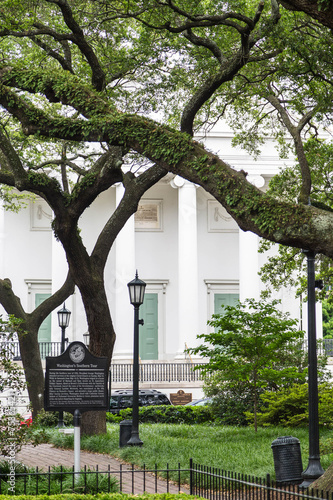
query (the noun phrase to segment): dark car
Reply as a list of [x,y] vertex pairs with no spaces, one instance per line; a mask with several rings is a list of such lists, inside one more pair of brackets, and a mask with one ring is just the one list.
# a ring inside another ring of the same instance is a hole
[[[122,389],[113,391],[112,390],[110,402],[110,407],[109,411],[114,414],[118,414],[120,410],[128,408],[132,408],[133,404],[133,390],[120,390]],[[167,396],[159,391],[153,389],[151,390],[139,390],[139,406],[166,405],[171,405],[171,403]]]

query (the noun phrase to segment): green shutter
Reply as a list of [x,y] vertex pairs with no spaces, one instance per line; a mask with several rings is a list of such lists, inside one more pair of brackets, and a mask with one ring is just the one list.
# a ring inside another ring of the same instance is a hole
[[144,325],[139,327],[139,355],[142,360],[158,360],[158,293],[145,293],[144,302],[140,308],[140,316],[144,321]]
[[[51,342],[51,315],[49,315],[43,322],[40,327],[38,333],[38,341],[41,342]],[[50,297],[50,294],[46,293],[40,293],[35,295],[35,307],[37,307],[45,300],[49,297]]]

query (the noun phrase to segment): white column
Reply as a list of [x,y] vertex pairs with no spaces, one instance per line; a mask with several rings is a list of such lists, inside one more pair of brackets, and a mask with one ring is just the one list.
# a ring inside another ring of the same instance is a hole
[[5,211],[3,206],[3,202],[4,201],[0,200],[0,279],[3,279],[7,276],[4,276],[5,269],[4,266],[5,244]]
[[179,307],[178,312],[179,316],[178,347],[177,358],[184,358],[185,342],[188,347],[196,345],[196,335],[199,333],[198,328],[198,267],[197,244],[197,217],[196,186],[178,176],[172,182],[172,186],[178,188],[178,301]]
[[240,230],[239,235],[239,280],[240,300],[241,302],[248,298],[252,298],[259,301],[260,289],[260,280],[258,275],[259,267],[259,259],[258,248],[259,240],[257,235],[253,233]]
[[[239,233],[239,264],[240,300],[241,302],[248,298],[252,298],[258,301],[260,296],[260,279],[258,275],[259,267],[259,255],[258,253],[259,239],[257,235],[253,233],[240,230]],[[247,180],[252,184],[258,188],[263,188],[265,184],[265,179],[260,175],[257,174],[247,175]]]
[[[0,279],[3,279],[7,277],[9,278],[9,276],[5,276],[5,211],[3,206],[3,202],[4,201],[0,200]],[[3,307],[0,305],[0,314],[1,314],[5,315],[5,311]]]
[[[114,293],[116,305],[114,323],[116,334],[116,339],[113,359],[132,359],[133,355],[134,310],[132,305],[130,304],[127,283],[135,278],[135,238],[134,215],[126,223],[118,235],[115,242],[116,254],[116,268],[114,284]],[[124,188],[122,184],[116,184],[116,205],[118,206],[124,194]]]

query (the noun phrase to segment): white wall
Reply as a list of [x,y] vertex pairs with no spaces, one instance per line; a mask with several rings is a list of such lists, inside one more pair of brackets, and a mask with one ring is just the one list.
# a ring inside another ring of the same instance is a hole
[[[105,271],[105,284],[110,307],[117,334],[115,357],[130,358],[132,351],[133,319],[133,309],[128,300],[127,282],[134,278],[134,273],[137,268],[140,278],[147,281],[151,287],[163,282],[163,291],[159,299],[163,300],[164,316],[161,320],[163,343],[161,347],[161,359],[172,359],[183,350],[184,323],[188,319],[183,317],[182,302],[179,292],[179,221],[178,216],[180,187],[169,184],[173,176],[169,175],[143,195],[146,200],[161,200],[162,214],[162,226],[160,231],[134,231],[134,223],[132,218],[111,251]],[[197,299],[192,307],[193,318],[197,314],[195,326],[187,334],[188,346],[193,346],[196,335],[207,331],[206,323],[212,312],[209,285],[224,286],[233,293],[249,296],[262,287],[257,276],[257,268],[267,257],[246,252],[242,257],[242,241],[248,237],[253,240],[253,236],[240,234],[237,225],[209,194],[200,187],[195,190],[195,200],[197,209],[196,246],[197,255],[194,259],[198,267],[192,271],[197,274]],[[1,250],[0,267],[4,276],[11,279],[15,293],[21,297],[23,307],[30,308],[27,280],[50,280],[53,292],[62,284],[67,272],[67,265],[62,248],[53,238],[47,213],[38,218],[35,205],[30,205],[18,214],[3,211],[0,226],[0,246]],[[231,148],[232,133],[225,125],[206,135],[205,141],[208,148],[220,154],[223,159],[237,168],[242,168],[250,174],[252,181],[265,181],[255,176],[262,174],[267,178],[276,173],[281,164],[272,141],[267,141],[262,155],[256,162],[239,148]],[[79,222],[83,242],[90,253],[103,226],[115,209],[121,190],[118,185],[101,194],[84,213]],[[86,318],[79,292],[66,302],[66,307],[72,311],[71,323],[66,332],[70,340],[82,340],[87,330]],[[282,310],[288,310],[297,318],[300,314],[299,304],[288,290],[282,290],[279,294],[283,301]],[[56,313],[54,311],[52,340],[59,340],[60,336]],[[188,321],[192,320],[190,310]]]

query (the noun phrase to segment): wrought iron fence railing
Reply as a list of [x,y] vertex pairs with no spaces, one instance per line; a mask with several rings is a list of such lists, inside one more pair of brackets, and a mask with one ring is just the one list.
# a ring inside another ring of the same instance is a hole
[[[156,363],[142,363],[139,367],[139,378],[140,382],[196,382],[202,380],[202,369],[195,369],[195,367],[199,366],[199,363],[183,363],[161,362]],[[117,364],[119,363],[110,365],[111,383],[130,382],[133,380],[133,365],[129,363]]]
[[[151,469],[144,466],[142,468],[130,467],[120,465],[119,469],[113,470],[109,466],[107,470],[91,469],[84,468],[79,474],[73,469],[66,469],[59,467],[55,470],[50,468],[46,471],[24,469],[14,473],[10,472],[0,472],[0,495],[10,492],[14,494],[28,494],[32,495],[77,492],[84,493],[113,492],[117,491],[139,495],[145,493],[177,493],[182,492],[212,500],[317,500],[322,499],[333,500],[333,493],[323,491],[303,489],[297,484],[285,484],[273,481],[269,474],[264,478],[260,478],[196,464],[191,460],[188,468],[181,468],[179,463],[174,469],[168,466],[164,469],[156,467]],[[158,479],[163,475],[163,480]]]
[[[59,356],[61,353],[61,342],[39,342],[39,347],[42,360],[47,356]],[[21,358],[19,343],[18,341],[2,341],[0,344],[0,350],[4,350],[8,352],[8,356],[15,360],[20,360]]]
[[[156,362],[152,363],[146,362],[142,362],[139,367],[140,373],[140,382],[197,382],[202,380],[202,369],[194,369],[201,363],[181,362]],[[132,363],[112,363],[110,368],[111,378],[111,383],[131,382],[133,379],[133,367]],[[47,356],[59,356],[61,353],[61,342],[40,342],[39,347],[42,360]],[[21,360],[19,345],[18,341],[6,342],[0,341],[0,350],[5,349],[10,357],[15,360]],[[333,339],[324,339],[318,346],[318,352],[324,353],[328,356],[333,356]]]
[[[197,382],[202,380],[202,370],[198,369],[194,369],[200,363],[180,362],[161,362],[149,363],[145,362],[140,364],[139,371],[140,382]],[[133,363],[112,363],[110,367],[111,386],[115,383],[132,382],[133,378]],[[61,342],[40,342],[39,347],[42,360],[49,356],[59,356],[61,353]],[[6,349],[9,357],[15,360],[21,360],[20,351],[18,342],[14,341],[12,342],[0,342],[0,350]]]

